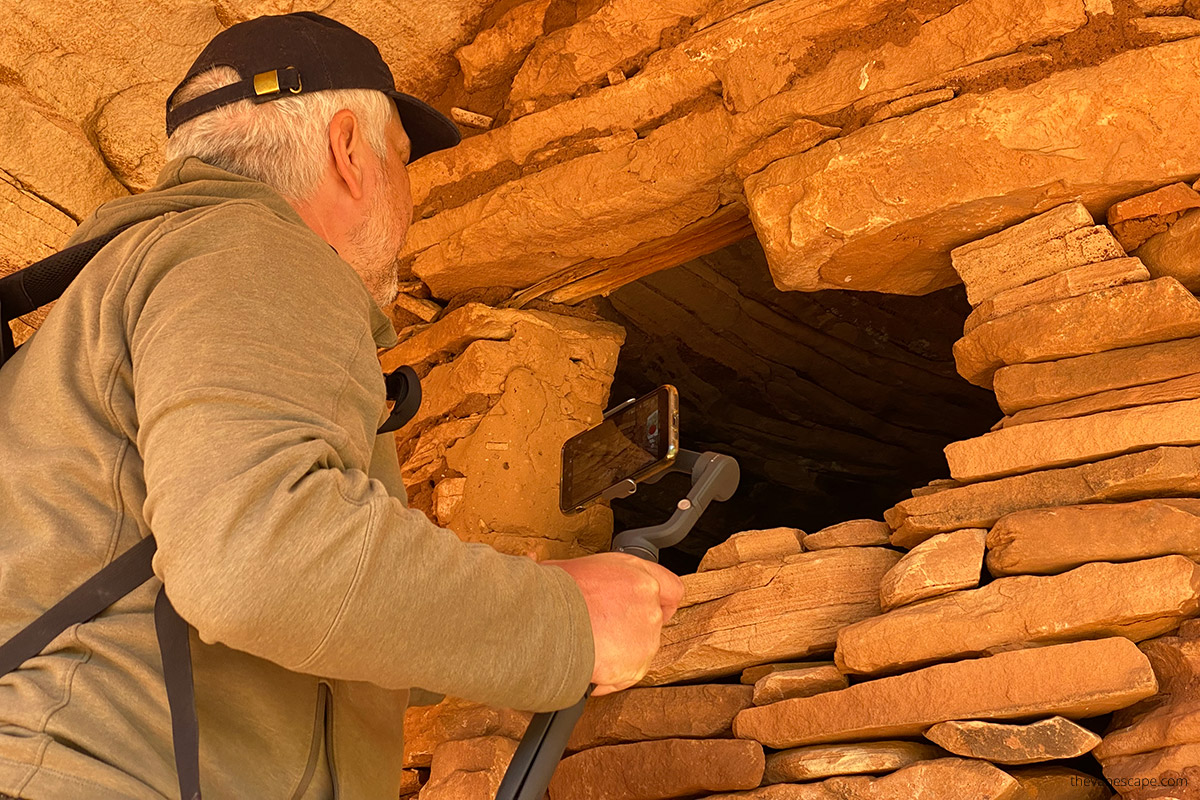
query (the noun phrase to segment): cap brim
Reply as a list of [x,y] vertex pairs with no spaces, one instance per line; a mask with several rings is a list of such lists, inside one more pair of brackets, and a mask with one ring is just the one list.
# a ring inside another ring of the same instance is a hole
[[455,146],[462,140],[461,132],[452,121],[428,104],[413,96],[397,91],[392,91],[388,93],[395,102],[402,123],[411,143],[410,163],[427,154]]

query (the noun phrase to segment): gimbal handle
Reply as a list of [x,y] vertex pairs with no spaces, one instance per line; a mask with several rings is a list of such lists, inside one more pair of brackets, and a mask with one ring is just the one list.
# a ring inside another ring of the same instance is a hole
[[[626,531],[614,537],[612,551],[627,553],[657,563],[660,549],[676,544],[684,539],[711,502],[728,500],[736,490],[740,479],[740,469],[737,461],[729,456],[715,453],[680,450],[670,472],[691,472],[692,487],[686,498],[679,501],[672,516],[663,524]],[[511,761],[496,795],[496,800],[542,800],[575,726],[581,716],[591,690],[590,686],[585,697],[569,708],[534,715]],[[628,496],[636,486],[627,486],[613,493],[614,497]]]

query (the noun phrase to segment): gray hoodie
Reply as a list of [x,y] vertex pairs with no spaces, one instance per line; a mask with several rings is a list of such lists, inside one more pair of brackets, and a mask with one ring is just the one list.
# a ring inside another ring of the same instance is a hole
[[395,800],[401,773],[402,717],[411,685],[496,705],[537,711],[563,707],[581,698],[591,674],[593,645],[583,597],[565,572],[460,540],[407,506],[392,437],[374,435],[387,410],[376,348],[395,344],[395,333],[355,272],[269,187],[189,159],[169,163],[153,191],[107,203],[78,229],[74,242],[135,222],[86,266],[38,331],[0,373],[0,641],[6,640],[77,585],[149,533],[158,540],[153,579],[92,622],[66,630],[43,653],[0,681],[0,792],[31,799],[158,800],[178,794],[152,608],[159,583],[190,626],[201,742],[201,778],[206,800],[324,798]]

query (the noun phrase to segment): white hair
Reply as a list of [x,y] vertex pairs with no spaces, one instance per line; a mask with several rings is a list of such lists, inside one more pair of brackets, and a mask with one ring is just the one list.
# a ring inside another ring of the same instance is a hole
[[[340,89],[302,93],[259,104],[247,99],[217,108],[181,124],[167,140],[167,160],[190,155],[228,171],[266,183],[288,199],[301,201],[310,197],[319,185],[329,149],[328,129],[333,116],[343,108],[352,111],[361,126],[365,140],[381,160],[387,160],[386,125],[395,112],[392,100],[382,92],[366,89]],[[173,100],[174,106],[242,79],[231,67],[216,67],[196,76],[181,88]]]

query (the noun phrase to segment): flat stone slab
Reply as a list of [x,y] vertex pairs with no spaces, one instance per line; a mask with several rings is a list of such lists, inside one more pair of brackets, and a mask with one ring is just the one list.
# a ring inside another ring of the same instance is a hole
[[680,576],[684,587],[684,593],[679,608],[694,606],[744,591],[768,585],[784,567],[790,557],[777,560],[750,561],[719,569],[711,569],[707,571]]
[[532,718],[530,713],[492,707],[452,697],[448,697],[435,705],[410,706],[404,714],[404,767],[430,767],[434,751],[448,741],[495,736],[511,739],[520,739]]
[[996,374],[993,387],[1002,410],[1007,414],[1034,407],[1043,406],[1123,388],[1147,385],[1196,374],[1200,356],[1200,339],[1190,338],[1086,355],[1047,363],[1013,365],[999,370]]
[[1188,446],[1200,444],[1200,399],[1136,407],[1065,419],[1053,420],[1003,428],[972,439],[950,443],[944,450],[953,477],[965,483],[1106,459],[1127,453],[1162,446]]
[[840,628],[879,613],[878,581],[899,559],[901,554],[886,548],[853,547],[806,553],[788,558],[769,584],[680,610],[663,628],[661,643],[642,685],[655,685],[738,674],[747,667],[770,661],[789,661],[832,651]]
[[841,547],[853,547],[888,546],[891,532],[887,524],[881,521],[863,519],[844,522],[828,527],[808,536],[805,540],[805,549],[811,551]]
[[1200,491],[1200,452],[1197,448],[1163,447],[1084,465],[1050,470],[946,489],[938,493],[907,499],[886,512],[885,516],[894,530],[892,541],[896,546],[911,547],[937,533],[968,528],[989,528],[1003,516],[1022,510],[1092,503],[1142,499],[1165,495],[1185,495]]
[[833,663],[826,665],[772,672],[760,678],[753,686],[753,705],[764,705],[790,698],[810,696],[824,692],[844,689],[849,685],[846,678]]
[[1157,190],[1122,201],[1109,208],[1106,217],[1107,222],[1125,251],[1132,252],[1154,235],[1164,232],[1186,212],[1191,209],[1200,208],[1200,195],[1189,185],[1181,182],[1170,185]]
[[1155,694],[1158,685],[1149,661],[1132,641],[1119,637],[1004,652],[988,657],[938,665],[900,675],[863,682],[840,691],[789,700],[740,712],[733,723],[735,736],[756,740],[771,748],[782,749],[821,743],[887,739],[919,735],[936,723],[960,719],[1013,720],[1061,715],[1074,720],[1101,715],[1130,705]]
[[742,563],[763,560],[781,560],[787,556],[798,554],[805,549],[803,545],[806,535],[802,530],[791,528],[775,528],[771,529],[747,531],[733,534],[725,541],[708,550],[698,566],[698,572],[728,568]]
[[941,748],[914,742],[891,741],[853,744],[816,745],[786,750],[767,755],[763,784],[811,781],[842,775],[879,774],[893,772],[920,761],[937,759],[947,755]]
[[836,777],[816,783],[773,784],[752,791],[733,794],[711,795],[704,800],[941,800],[967,798],[971,800],[1029,800],[1021,791],[1021,784],[1014,778],[987,762],[951,758],[921,761],[878,779],[864,776]]
[[1158,383],[1108,391],[1049,405],[1023,410],[1001,420],[999,429],[1049,420],[1080,417],[1115,410],[1189,400],[1200,399],[1200,375],[1194,374]]
[[589,699],[567,745],[567,750],[573,752],[599,746],[658,739],[685,738],[691,739],[728,738],[731,734],[733,719],[737,712],[752,705],[753,686],[733,685],[701,685],[648,688],[636,688]]
[[953,347],[958,372],[972,384],[992,388],[994,372],[1007,365],[1052,361],[1100,352],[1200,335],[1200,300],[1173,278],[1160,278],[1156,280],[1130,284],[1062,300],[1031,306],[983,324],[963,336]]
[[921,600],[977,586],[981,578],[987,533],[986,529],[966,529],[935,536],[917,545],[896,564],[883,578],[880,588],[881,607],[884,612]]
[[[953,267],[966,287],[969,301],[974,307],[1001,293],[1084,264],[1106,260],[1095,256],[1100,253],[1111,252],[1116,243],[1107,230],[1098,231],[1092,215],[1082,203],[1074,202],[1062,205],[993,234],[956,248],[950,252]],[[1088,247],[1089,240],[1099,238],[1098,246]]]
[[1120,635],[1138,641],[1166,633],[1200,610],[1200,565],[1182,556],[1175,555],[1121,564],[1091,563],[1057,576],[1017,576],[998,579],[981,588],[956,593],[892,611],[845,627],[839,634],[835,660],[840,670],[849,674],[891,673],[940,661],[1032,645]]
[[668,739],[593,748],[565,758],[558,766],[549,788],[550,800],[662,800],[708,793],[750,789],[760,785],[765,767],[763,748],[753,741],[712,739],[708,740]]
[[964,333],[970,332],[985,322],[1013,313],[1025,307],[1079,296],[1101,290],[1147,280],[1152,276],[1139,259],[1126,257],[1087,264],[1054,274],[1031,283],[1005,290],[978,305],[964,323]]
[[744,669],[741,675],[740,682],[747,685],[754,685],[762,678],[776,672],[813,669],[820,667],[830,666],[834,665],[832,660],[822,661],[784,662],[757,665]]
[[988,534],[986,564],[990,573],[997,576],[1024,574],[1052,574],[1066,571],[1090,562],[1122,562],[1179,554],[1200,562],[1200,499],[1152,499],[1122,504],[1100,504],[1022,511],[1001,518]]
[[953,754],[1008,765],[1033,763],[1078,757],[1094,749],[1102,739],[1084,727],[1062,717],[1053,717],[1030,724],[1010,724],[980,721],[951,721],[935,725],[925,733],[925,737]]

